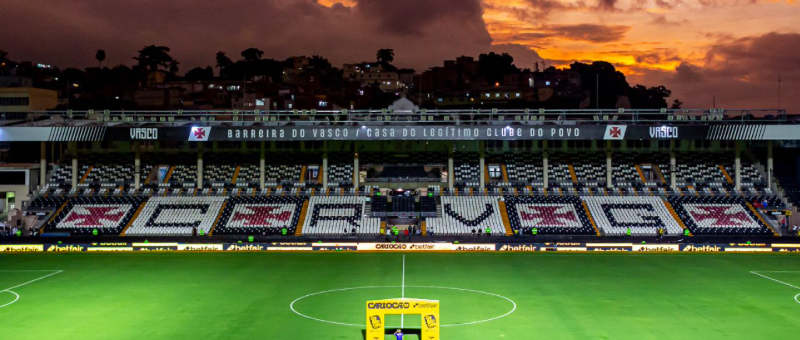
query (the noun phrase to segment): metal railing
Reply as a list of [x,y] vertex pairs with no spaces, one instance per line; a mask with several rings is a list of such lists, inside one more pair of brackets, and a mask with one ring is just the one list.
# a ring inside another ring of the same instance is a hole
[[430,109],[414,110],[273,110],[269,111],[251,110],[219,110],[129,111],[95,110],[77,111],[73,110],[0,114],[0,121],[4,124],[26,122],[34,125],[83,124],[112,126],[122,124],[134,126],[153,125],[175,126],[189,124],[212,125],[347,125],[389,125],[394,124],[415,125],[468,124],[519,124],[523,125],[601,123],[661,123],[680,124],[729,122],[748,123],[782,123],[792,121],[800,116],[788,115],[785,110],[767,109],[602,109],[596,110],[574,109],[471,109],[449,110]]

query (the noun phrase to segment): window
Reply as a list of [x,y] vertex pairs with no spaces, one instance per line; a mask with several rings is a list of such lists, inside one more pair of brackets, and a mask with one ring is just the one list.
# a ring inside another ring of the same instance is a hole
[[493,165],[489,165],[489,177],[493,179],[498,179],[502,177],[502,174],[500,166],[495,164],[491,164]]
[[0,97],[0,106],[28,106],[29,104],[29,98],[27,97]]

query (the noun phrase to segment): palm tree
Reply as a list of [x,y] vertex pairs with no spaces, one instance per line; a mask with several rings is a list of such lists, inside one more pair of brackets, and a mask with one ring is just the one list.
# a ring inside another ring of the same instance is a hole
[[378,50],[376,55],[377,61],[381,62],[382,63],[392,63],[394,58],[394,53],[393,49],[387,49],[383,48],[385,49],[380,49]]
[[132,58],[138,60],[138,66],[153,71],[160,69],[158,67],[169,68],[171,63],[175,61],[169,54],[170,48],[162,46],[149,45],[151,46],[145,46],[142,50],[138,50],[139,56]]
[[255,48],[249,48],[241,52],[241,55],[245,61],[250,62],[259,60],[263,56],[264,52]]
[[97,50],[95,57],[98,61],[98,67],[100,67],[102,62],[106,59],[106,53],[104,50],[100,49],[101,50]]

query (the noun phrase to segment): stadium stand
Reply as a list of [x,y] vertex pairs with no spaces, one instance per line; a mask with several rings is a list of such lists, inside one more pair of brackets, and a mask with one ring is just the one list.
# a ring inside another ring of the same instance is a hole
[[353,155],[351,154],[336,153],[332,154],[329,154],[328,163],[329,168],[328,173],[328,181],[329,185],[337,185],[343,187],[352,185],[354,176],[354,168]]
[[477,153],[454,153],[454,181],[456,182],[455,186],[460,186],[477,187],[480,179],[479,157]]
[[365,207],[368,197],[347,197],[315,196],[310,199],[308,211],[304,222],[303,229],[303,234],[322,235],[334,235],[351,234],[355,228],[355,234],[362,235],[378,235],[380,232],[380,219],[376,218],[372,218],[364,216]]
[[516,197],[506,197],[505,202],[512,229],[518,230],[523,234],[531,234],[533,228],[537,229],[537,234],[595,234],[596,232],[578,196],[518,196]]
[[307,198],[303,197],[284,196],[280,197],[266,196],[247,196],[243,197],[231,197],[226,201],[224,210],[214,230],[214,234],[255,234],[259,235],[276,234],[282,234],[282,229],[286,229],[288,234],[294,234],[297,225],[299,220],[302,207]]
[[133,217],[135,212],[147,198],[141,197],[106,197],[90,196],[88,197],[77,197],[70,199],[63,208],[45,226],[46,231],[68,232],[74,235],[89,235],[95,230],[102,235],[118,235]]
[[191,236],[195,227],[199,233],[208,234],[211,230],[226,198],[222,196],[204,196],[202,197],[153,197],[148,200],[141,212],[127,231],[125,235],[136,236],[148,236],[152,235],[165,236]]
[[506,169],[509,182],[516,185],[528,185],[543,186],[543,161],[541,155],[508,154],[504,154],[503,161],[506,166]]
[[448,197],[442,197],[442,217],[427,218],[426,222],[428,230],[434,230],[436,234],[449,235],[471,235],[473,230],[483,232],[488,228],[494,233],[504,233],[504,226],[500,214],[497,197]]
[[667,209],[662,199],[658,197],[648,196],[630,197],[632,196],[618,197],[588,196],[582,196],[581,199],[586,202],[591,215],[600,230],[604,235],[617,236],[626,235],[628,228],[633,236],[657,235],[657,228],[665,228],[667,235],[679,235],[683,230]]
[[690,231],[696,235],[768,235],[773,233],[748,205],[744,198],[740,197],[714,196],[682,196],[678,197],[670,197],[669,200],[678,215]]

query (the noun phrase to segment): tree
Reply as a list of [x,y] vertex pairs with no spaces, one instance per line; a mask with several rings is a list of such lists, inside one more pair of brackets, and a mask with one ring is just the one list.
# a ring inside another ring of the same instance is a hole
[[190,70],[185,74],[184,78],[188,81],[202,81],[213,80],[214,76],[213,69],[210,67],[203,68],[197,67]]
[[678,99],[675,99],[672,104],[670,108],[673,109],[681,109],[684,103]]
[[318,55],[313,55],[309,60],[309,66],[313,67],[315,69],[319,70],[330,69],[332,66],[328,59]]
[[478,74],[481,76],[490,84],[502,82],[504,75],[519,73],[519,69],[513,64],[513,57],[506,53],[499,54],[492,52],[488,54],[479,54],[479,61]]
[[381,63],[385,63],[389,64],[393,62],[394,58],[394,51],[393,49],[389,49],[383,48],[385,49],[379,49],[376,54],[377,61]]
[[106,59],[106,53],[104,50],[100,49],[101,50],[97,50],[95,57],[98,62],[98,67],[100,67],[102,62]]
[[[569,69],[578,73],[581,78],[581,88],[589,95],[590,103],[590,108],[611,109],[616,107],[617,101],[620,96],[628,95],[631,89],[624,74],[619,71],[610,63],[602,61],[596,61],[590,64],[576,62],[570,65]],[[633,107],[637,107],[635,96],[631,96],[630,100]],[[600,99],[599,106],[597,102],[598,94],[598,90]]]
[[179,69],[178,65],[180,64],[178,61],[174,60],[173,61],[169,63],[169,67],[168,68],[170,73],[175,74],[177,73]]
[[220,69],[220,71],[221,71],[226,68],[233,64],[233,61],[229,58],[227,57],[225,52],[220,51],[216,53],[216,67]]
[[248,62],[252,62],[260,60],[264,53],[264,52],[255,48],[249,48],[241,52],[241,55],[244,60]]
[[162,46],[149,45],[151,46],[145,46],[142,50],[138,50],[139,56],[133,58],[139,62],[137,66],[153,71],[158,70],[160,67],[168,69],[175,60],[169,55],[170,47]]
[[0,62],[6,62],[10,60],[8,58],[7,60],[8,53],[6,51],[0,50]]

